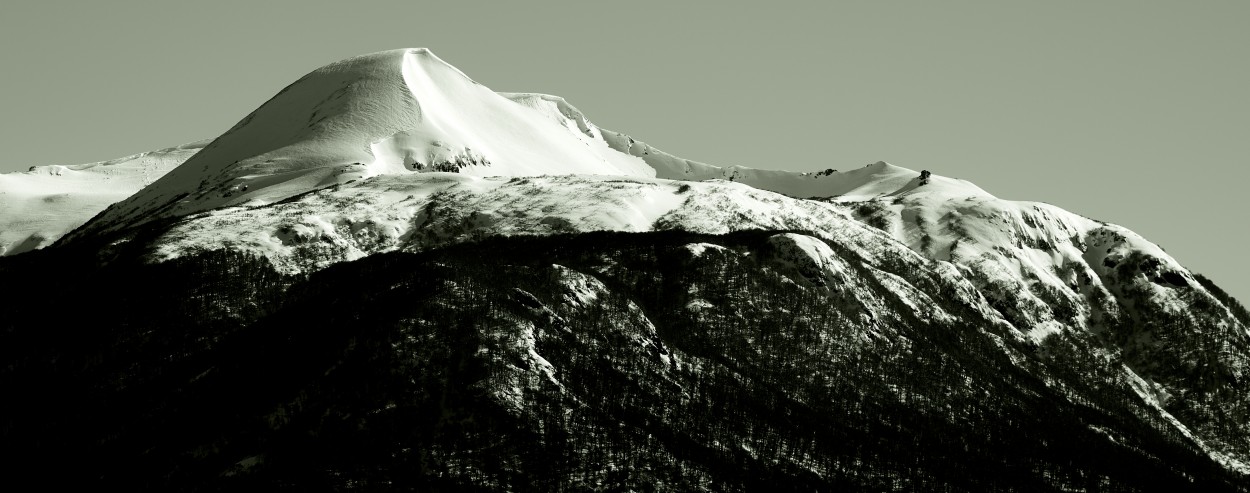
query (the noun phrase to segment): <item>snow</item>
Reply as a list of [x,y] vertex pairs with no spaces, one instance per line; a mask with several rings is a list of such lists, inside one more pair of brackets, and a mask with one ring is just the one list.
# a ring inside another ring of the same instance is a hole
[[165,217],[176,217],[224,207],[263,206],[318,189],[383,175],[452,171],[477,176],[525,176],[586,174],[699,181],[726,180],[795,197],[837,197],[841,200],[856,200],[870,197],[946,193],[992,197],[969,182],[936,176],[931,184],[920,186],[918,172],[879,161],[851,171],[799,172],[754,169],[740,166],[722,168],[671,156],[625,135],[595,126],[578,110],[560,97],[529,93],[494,93],[425,49],[403,49],[363,55],[319,68],[293,83],[179,167],[105,213],[76,236],[121,229]]
[[[1159,247],[1124,227],[1093,220],[1048,204],[1005,200],[948,186],[925,188],[940,182],[936,177],[930,184],[893,194],[885,194],[859,201],[835,199],[853,217],[873,226],[921,255],[962,272],[975,287],[976,295],[969,294],[965,300],[984,296],[987,305],[1016,330],[1007,334],[1019,340],[1040,344],[1054,337],[1083,337],[1111,330],[1124,320],[1147,320],[1160,311],[1193,320],[1194,299],[1215,300],[1186,268]],[[1171,395],[1164,387],[1143,379],[1127,366],[1123,369],[1137,393],[1176,429],[1193,439],[1209,456],[1231,470],[1250,471],[1244,456],[1218,439],[1219,435],[1201,422],[1181,421],[1164,410]],[[1155,338],[1147,331],[1127,336],[1140,353],[1158,350],[1168,342]],[[1213,330],[1238,324],[1231,315],[1208,326]],[[903,302],[918,310],[924,307],[913,303],[922,293],[901,298]],[[905,291],[910,287],[900,282],[892,291]],[[1147,313],[1137,311],[1142,302],[1150,306]],[[1150,372],[1148,364],[1138,370]]]
[[690,252],[693,257],[698,257],[702,256],[709,251],[723,251],[727,249],[723,246],[710,243],[691,243],[684,246]]
[[1143,378],[1130,368],[1122,365],[1121,369],[1131,387],[1146,404],[1155,410],[1163,419],[1184,436],[1191,440],[1214,460],[1229,469],[1242,474],[1250,475],[1250,463],[1223,451],[1216,449],[1200,437],[1194,434],[1186,425],[1165,409],[1166,399],[1170,397],[1161,385],[1147,380]]
[[1049,337],[1063,332],[1063,325],[1053,320],[1046,320],[1036,325],[1028,331],[1027,336],[1039,344]]
[[783,233],[769,237],[768,243],[773,250],[772,261],[784,271],[795,271],[800,275],[821,285],[834,282],[842,277],[847,268],[839,257],[826,243],[815,237],[794,233]]
[[[1084,271],[1105,275],[1102,258],[1140,251],[1164,260],[1169,269],[1189,275],[1160,249],[1122,228],[1107,226],[1044,204],[1002,201],[969,182],[936,175],[922,185],[917,171],[881,162],[845,171],[797,172],[718,167],[673,156],[626,135],[599,128],[564,99],[539,93],[494,93],[423,48],[364,55],[322,67],[301,78],[207,146],[200,143],[92,165],[41,168],[32,173],[0,174],[0,253],[17,253],[46,245],[125,196],[78,235],[123,228],[161,217],[213,211],[208,218],[183,224],[167,234],[156,258],[178,257],[189,248],[239,247],[284,260],[321,248],[311,262],[283,261],[296,271],[397,248],[419,249],[426,245],[491,234],[545,234],[576,231],[681,229],[720,234],[742,227],[825,231],[851,214],[831,206],[801,207],[760,190],[796,197],[827,197],[851,210],[864,200],[880,202],[891,236],[925,257],[972,266],[987,276],[980,285],[1001,281],[1019,289],[1018,306],[1045,306],[1029,287],[1036,281],[1075,300],[1080,295],[1055,273],[1070,264],[1088,265]],[[324,205],[300,198],[290,214],[248,210],[316,190]],[[473,212],[453,225],[447,217],[427,217],[435,202],[454,203]],[[550,190],[554,182],[539,175],[576,175],[581,178],[561,181],[568,189]],[[536,182],[471,178],[466,176],[531,176]],[[1052,239],[1088,237],[1095,249]],[[1053,252],[1025,247],[1042,241],[1058,244]],[[1046,321],[1030,316],[1021,331]],[[666,180],[710,181],[677,186]],[[556,193],[546,201],[530,195]],[[401,179],[431,172],[428,178]]]
[[167,216],[179,216],[223,207],[265,205],[316,189],[380,175],[453,170],[476,176],[518,176],[580,173],[650,177],[656,172],[640,160],[627,159],[601,145],[597,150],[539,110],[512,101],[480,85],[424,49],[404,49],[364,55],[322,67],[296,81],[185,163],[136,195],[109,210],[91,229],[116,229]]
[[0,174],[0,255],[12,255],[46,246],[89,219],[110,205],[129,196],[182,163],[201,149],[208,141],[203,141],[101,162],[69,166],[58,165],[33,167],[26,172]]
[[[453,173],[413,173],[400,175],[381,175],[309,194],[294,200],[262,208],[234,207],[217,209],[198,214],[176,224],[155,243],[153,258],[160,261],[224,245],[266,257],[286,271],[316,270],[331,264],[385,251],[419,250],[490,236],[538,235],[594,231],[640,232],[672,229],[709,232],[724,232],[749,229],[812,230],[858,242],[877,243],[868,228],[848,218],[832,204],[796,199],[730,182],[718,181],[692,183],[658,179],[595,175],[571,175],[524,177],[477,177]],[[895,248],[914,256],[900,243]]]
[[565,288],[562,294],[564,302],[576,308],[591,308],[607,290],[605,286],[595,278],[557,264],[552,264]]
[[928,294],[918,289],[901,276],[869,266],[869,269],[873,271],[874,277],[882,283],[896,299],[908,306],[915,315],[926,320],[934,320],[946,323],[951,323],[959,320],[940,307],[940,303],[935,303]]
[[[885,224],[883,231],[925,257],[969,267],[979,290],[1011,310],[1003,315],[1023,332],[1019,335],[1038,341],[1063,331],[1063,327],[1089,329],[1088,310],[1094,293],[1100,291],[1114,295],[1120,282],[1106,279],[1114,269],[1103,261],[1109,258],[1115,262],[1134,254],[1157,260],[1160,270],[1175,274],[1193,286],[1198,285],[1191,274],[1159,247],[1123,227],[1092,220],[1045,203],[1008,201],[967,189],[934,174],[932,183],[896,194],[879,196],[865,201],[836,200],[863,222]],[[1175,292],[1141,277],[1136,284],[1152,294],[1152,302],[1180,311],[1186,305]],[[1056,303],[1077,307],[1077,320],[1058,319],[1052,308]],[[865,204],[873,205],[867,215],[857,213]]]
[[[724,180],[795,197],[835,197],[843,201],[877,197],[943,193],[993,197],[970,183],[934,175],[931,183],[920,187],[916,171],[880,162],[849,171],[807,172],[760,170],[739,166],[723,168],[675,157],[626,135],[597,127],[562,97],[531,93],[494,93],[424,48],[386,51],[352,58],[321,67],[295,82],[196,153],[176,153],[165,165],[146,168],[142,186],[112,187],[107,195],[89,199],[90,206],[74,207],[9,206],[0,211],[0,224],[22,222],[25,226],[5,228],[8,254],[46,245],[93,216],[106,205],[124,198],[70,238],[122,230],[164,217],[175,217],[228,207],[260,207],[312,191],[378,176],[450,171],[481,177],[585,174],[687,180]],[[634,214],[638,228],[652,215],[647,208],[668,206],[643,200],[621,214]],[[52,191],[73,189],[62,181],[45,187]],[[3,189],[38,189],[23,183]],[[551,217],[552,224],[560,224],[563,218]]]

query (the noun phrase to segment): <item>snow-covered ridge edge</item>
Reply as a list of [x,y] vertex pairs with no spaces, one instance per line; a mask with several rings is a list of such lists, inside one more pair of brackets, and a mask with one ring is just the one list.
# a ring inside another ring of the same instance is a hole
[[133,194],[184,162],[211,141],[205,140],[104,161],[83,164],[32,166],[26,171],[0,174],[0,256],[13,255],[46,247],[111,205]]
[[[798,198],[838,198],[842,200],[860,200],[886,195],[897,195],[920,188],[920,172],[881,161],[845,171],[828,168],[823,170],[803,171],[769,170],[740,166],[721,167],[672,155],[623,133],[599,127],[593,123],[579,110],[562,97],[537,93],[498,93],[510,100],[539,111],[571,132],[590,140],[603,143],[617,152],[638,158],[654,169],[658,178],[691,181],[718,179],[738,182],[760,189],[779,193]],[[951,194],[966,196],[994,197],[968,181],[934,175],[929,182],[934,185],[925,191],[940,188]]]

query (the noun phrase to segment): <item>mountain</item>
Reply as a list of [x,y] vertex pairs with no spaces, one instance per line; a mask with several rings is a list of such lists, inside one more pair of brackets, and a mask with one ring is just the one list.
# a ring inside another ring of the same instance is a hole
[[[164,490],[274,489],[675,490],[939,490],[1246,491],[1250,473],[1250,316],[1241,304],[1138,234],[1046,204],[1003,200],[967,182],[879,162],[852,169],[797,172],[718,167],[669,155],[625,134],[599,128],[559,96],[492,92],[422,48],[371,54],[328,65],[298,80],[209,144],[157,152],[150,182],[139,181],[137,157],[82,168],[113,171],[49,177],[39,194],[72,193],[123,176],[138,189],[104,208],[77,207],[40,217],[4,208],[0,220],[44,235],[0,262],[1,294],[1,383],[11,396],[0,430],[15,469],[46,481]],[[40,476],[48,464],[83,464],[73,473]],[[28,182],[0,181],[6,194]],[[40,250],[73,224],[86,223]],[[0,177],[34,180],[35,172]]]

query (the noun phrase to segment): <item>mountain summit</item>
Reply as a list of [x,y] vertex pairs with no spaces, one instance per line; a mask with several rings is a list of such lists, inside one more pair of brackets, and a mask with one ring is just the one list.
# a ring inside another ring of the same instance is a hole
[[587,144],[590,138],[579,139],[541,114],[516,104],[480,85],[425,49],[403,49],[370,54],[334,63],[313,71],[287,87],[202,150],[183,165],[96,220],[101,226],[148,221],[161,216],[179,216],[219,207],[264,205],[317,189],[380,175],[436,171],[456,171],[474,175],[526,175],[582,173],[653,176],[655,171],[639,160]]

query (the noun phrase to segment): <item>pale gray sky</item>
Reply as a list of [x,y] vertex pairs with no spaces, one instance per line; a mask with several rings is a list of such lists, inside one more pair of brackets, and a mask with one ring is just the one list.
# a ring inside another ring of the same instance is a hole
[[599,125],[633,135],[671,153],[708,163],[794,170],[848,169],[879,160],[971,180],[1002,198],[1043,201],[1136,230],[1243,300],[1250,301],[1250,263],[1242,254],[1248,241],[1243,188],[1250,184],[1250,28],[1250,2],[1242,1],[943,1],[767,2],[691,1],[543,2],[539,7],[510,2],[323,2],[319,1],[83,2],[4,0],[0,10],[0,172],[40,165],[97,161],[216,136],[305,72],[341,58],[393,48],[425,46],[491,89],[563,95]]

